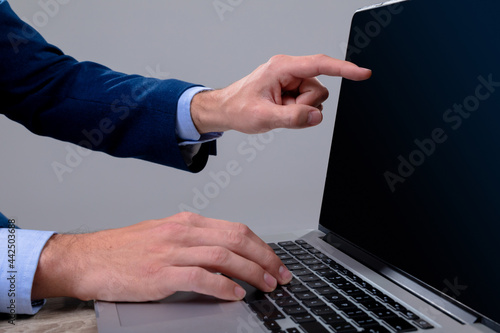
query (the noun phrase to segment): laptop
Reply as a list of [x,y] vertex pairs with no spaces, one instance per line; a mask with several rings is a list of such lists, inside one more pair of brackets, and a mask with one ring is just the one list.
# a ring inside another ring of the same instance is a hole
[[264,237],[294,275],[292,282],[271,293],[263,293],[242,282],[248,293],[244,302],[226,302],[193,293],[177,293],[159,302],[140,303],[113,303],[97,301],[95,307],[99,332],[404,332],[500,332],[500,32],[500,0],[457,1],[414,0],[410,1],[392,1],[358,10],[353,17],[346,59],[373,70],[373,78],[364,82],[342,81],[318,230]]

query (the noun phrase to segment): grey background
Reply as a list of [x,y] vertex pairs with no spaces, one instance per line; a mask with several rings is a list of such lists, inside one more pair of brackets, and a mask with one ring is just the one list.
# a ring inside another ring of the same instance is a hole
[[[0,115],[0,210],[10,218],[16,218],[21,228],[55,230],[59,232],[83,232],[130,225],[144,220],[169,216],[179,212],[182,205],[190,206],[205,216],[246,223],[259,234],[273,234],[285,228],[289,230],[312,228],[317,226],[340,83],[340,79],[320,77],[332,94],[325,105],[324,122],[314,129],[277,131],[257,138],[260,150],[249,151],[248,135],[229,131],[218,142],[218,156],[210,158],[207,169],[195,175],[135,159],[117,159],[96,151],[82,158],[79,164],[59,181],[52,167],[53,162],[65,163],[67,152],[75,148],[72,144],[34,135],[19,125]],[[220,0],[231,9],[219,16],[212,1],[120,0],[84,0],[44,1],[9,1],[18,14],[37,28],[47,40],[79,60],[96,61],[119,71],[163,78],[176,78],[217,88],[226,86],[244,76],[276,54],[302,55],[323,53],[343,59],[352,15],[357,8],[372,4],[373,0],[335,0],[313,1],[265,0]],[[215,187],[211,174],[225,170],[229,162],[238,164],[242,172],[230,178],[229,185]],[[205,192],[207,187],[212,197],[201,202],[195,191]]]

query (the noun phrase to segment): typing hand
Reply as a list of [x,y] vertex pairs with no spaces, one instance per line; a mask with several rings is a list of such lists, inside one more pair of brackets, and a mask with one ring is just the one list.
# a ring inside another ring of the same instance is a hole
[[365,80],[371,76],[371,71],[357,66],[352,63],[332,58],[325,55],[317,55],[296,57],[280,55],[272,58],[249,75],[244,78],[221,90],[209,91],[198,94],[193,99],[191,107],[191,114],[196,127],[200,133],[227,131],[231,129],[250,134],[265,132],[277,128],[304,128],[317,125],[322,121],[322,104],[328,97],[328,91],[315,77],[319,75],[339,76],[353,80]]
[[165,219],[146,221],[127,227],[88,234],[72,235],[54,235],[49,241],[42,252],[32,290],[32,299],[65,296],[77,297],[83,300],[97,299],[111,301],[149,301],[162,299],[178,291],[193,291],[227,300],[241,300],[244,296],[244,290],[233,281],[222,275],[212,273],[217,272],[243,280],[264,291],[273,291],[278,283],[285,284],[291,280],[291,274],[285,267],[271,249],[246,226],[242,224],[206,218],[192,213],[181,213]]

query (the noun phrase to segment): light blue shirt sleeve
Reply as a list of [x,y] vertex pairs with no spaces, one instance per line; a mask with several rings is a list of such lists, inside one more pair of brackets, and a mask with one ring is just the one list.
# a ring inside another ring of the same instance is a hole
[[191,103],[194,96],[200,92],[213,89],[205,87],[198,87],[200,86],[187,89],[181,96],[178,101],[177,118],[176,131],[177,137],[182,141],[178,142],[180,146],[195,145],[211,141],[221,137],[223,133],[219,132],[208,133],[201,135],[197,130],[191,118]]
[[0,228],[0,312],[5,313],[10,313],[10,318],[15,320],[16,315],[21,314],[25,314],[32,315],[39,311],[45,302],[44,300],[31,300],[31,295],[34,276],[37,268],[40,255],[46,243],[55,232],[49,231],[42,231],[7,228]]

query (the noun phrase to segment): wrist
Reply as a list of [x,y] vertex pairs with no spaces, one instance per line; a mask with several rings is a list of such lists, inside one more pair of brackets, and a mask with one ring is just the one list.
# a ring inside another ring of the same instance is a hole
[[34,277],[32,289],[32,300],[47,298],[64,296],[84,299],[85,297],[78,292],[78,277],[81,276],[80,267],[80,257],[84,256],[84,253],[78,253],[78,248],[84,248],[80,246],[85,235],[70,235],[54,234],[47,242],[40,256],[38,265]]
[[191,102],[191,115],[193,123],[200,134],[204,134],[214,132],[223,132],[230,129],[226,124],[226,120],[224,117],[222,109],[221,97],[222,91],[220,90],[213,90],[209,91],[202,91],[194,96]]

